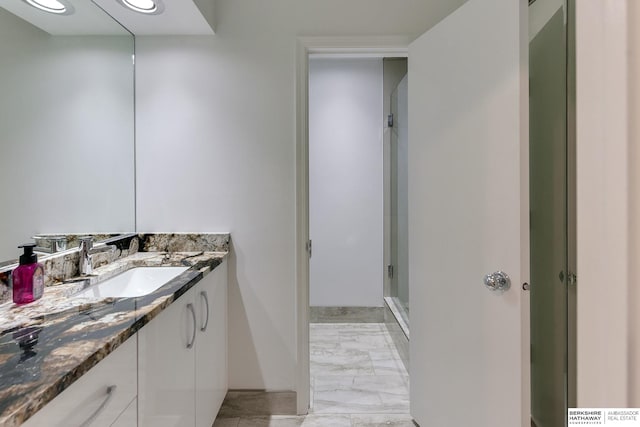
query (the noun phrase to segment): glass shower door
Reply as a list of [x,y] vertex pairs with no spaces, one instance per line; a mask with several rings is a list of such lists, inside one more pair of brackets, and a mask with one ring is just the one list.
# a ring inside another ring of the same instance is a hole
[[408,108],[408,83],[406,74],[391,94],[391,115],[393,122],[391,127],[390,182],[391,223],[390,232],[391,247],[390,258],[392,271],[389,272],[390,282],[390,295],[407,326],[409,322],[408,250]]
[[530,288],[531,340],[531,407],[532,425],[539,427],[560,427],[566,425],[567,408],[575,405],[575,276],[574,211],[575,183],[573,179],[575,156],[573,135],[571,131],[573,114],[570,107],[571,71],[566,14],[567,7],[560,1],[556,1],[557,8],[549,10],[550,2],[539,1],[529,6],[531,34],[529,48],[530,98],[530,252],[531,284]]

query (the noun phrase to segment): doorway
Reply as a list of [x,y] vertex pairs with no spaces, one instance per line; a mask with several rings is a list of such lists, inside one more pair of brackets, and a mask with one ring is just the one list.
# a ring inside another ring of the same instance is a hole
[[[310,413],[314,416],[341,415],[370,419],[376,422],[410,425],[408,372],[385,325],[383,290],[387,263],[384,258],[390,251],[385,249],[384,231],[387,207],[384,202],[389,170],[391,132],[394,126],[387,119],[393,97],[398,105],[398,88],[383,85],[383,58],[327,55],[311,55],[309,62],[309,226],[312,249],[310,264],[310,362],[311,384]],[[396,87],[406,72],[406,58],[403,73],[396,80]]]
[[[522,294],[517,287],[503,295],[481,287],[483,275],[497,268],[506,269],[516,284],[526,272],[521,260],[528,259],[528,243],[523,212],[528,212],[528,193],[520,183],[528,183],[528,167],[520,164],[520,151],[528,141],[521,125],[526,74],[519,72],[523,53],[520,34],[527,24],[518,25],[518,17],[523,17],[520,3],[496,2],[468,2],[435,28],[413,41],[381,38],[301,38],[298,46],[296,207],[297,266],[298,410],[306,414],[309,400],[308,269],[309,265],[308,182],[308,54],[313,53],[379,53],[391,47],[404,56],[411,50],[409,111],[417,120],[411,120],[412,149],[409,161],[409,179],[420,184],[410,186],[410,199],[415,201],[410,210],[411,284],[430,282],[430,287],[411,287],[412,301],[420,301],[420,310],[412,310],[412,358],[422,363],[412,365],[411,392],[416,404],[410,409],[416,420],[463,424],[494,425],[499,413],[504,425],[513,425],[529,412],[521,391],[528,378],[521,375],[528,366],[528,351],[522,351],[523,324],[528,311],[520,303]],[[485,22],[493,23],[496,31],[487,32]],[[468,410],[460,411],[458,402],[463,402]],[[504,353],[522,356],[504,359]],[[500,168],[492,167],[497,161],[502,161]],[[462,30],[469,37],[458,37]],[[441,333],[444,324],[448,333]]]

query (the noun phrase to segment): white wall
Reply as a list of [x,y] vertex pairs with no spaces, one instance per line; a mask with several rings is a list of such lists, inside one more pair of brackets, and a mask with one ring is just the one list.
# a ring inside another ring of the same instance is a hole
[[[636,24],[640,18],[640,4],[632,0],[629,4],[628,26],[630,38],[629,43],[630,52],[629,83],[629,114],[633,119],[629,121],[630,141],[629,164],[635,166],[629,168],[630,176],[629,192],[631,196],[630,213],[630,259],[636,260],[640,259],[640,169],[636,166],[640,164],[640,120],[636,120],[640,115],[640,30]],[[640,285],[640,262],[630,262],[629,278],[631,285],[629,289],[629,322],[630,326],[629,335],[629,371],[628,375],[630,382],[629,387],[630,393],[628,403],[630,407],[640,407],[640,366],[637,362],[640,356]]]
[[230,261],[229,318],[230,388],[294,389],[296,364],[295,257],[295,59],[296,37],[304,35],[404,35],[417,36],[461,4],[463,0],[446,2],[404,0],[393,8],[384,0],[353,0],[347,3],[339,0],[274,0],[267,2],[244,0],[216,0],[216,37],[138,37],[136,42],[137,82],[137,217],[139,230],[209,231],[226,230],[232,233],[234,255]]
[[[637,365],[637,360],[629,359],[629,267],[635,263],[629,257],[629,203],[635,199],[629,192],[627,84],[627,1],[604,2],[597,0],[576,1],[576,75],[577,197],[577,407],[628,407],[628,389],[629,365]],[[632,301],[631,310],[637,309]]]
[[4,206],[0,223],[0,260],[14,259],[20,252],[16,245],[30,240],[34,233],[132,231],[134,227],[133,90],[133,69],[131,59],[133,41],[131,36],[75,36],[53,37],[0,8],[0,141],[3,159],[0,169]]
[[382,307],[383,255],[383,195],[382,154],[383,108],[382,85],[383,71],[381,58],[340,59],[336,58],[311,58],[309,65],[309,171],[310,237],[313,242],[313,255],[310,261],[310,306],[359,306]]

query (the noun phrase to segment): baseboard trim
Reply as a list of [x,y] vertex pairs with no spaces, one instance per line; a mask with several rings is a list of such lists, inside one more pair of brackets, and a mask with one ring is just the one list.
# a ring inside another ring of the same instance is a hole
[[229,418],[272,415],[297,415],[297,409],[296,392],[292,391],[275,391],[253,390],[229,390],[226,396],[218,414],[217,418]]
[[328,307],[312,306],[310,309],[310,323],[384,323],[384,307],[351,307],[347,306],[337,307]]

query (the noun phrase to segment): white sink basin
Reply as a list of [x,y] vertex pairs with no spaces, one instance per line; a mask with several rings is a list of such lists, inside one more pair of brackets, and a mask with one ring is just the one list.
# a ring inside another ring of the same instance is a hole
[[92,286],[78,293],[74,297],[96,298],[115,297],[139,297],[151,293],[188,269],[188,267],[136,267]]

